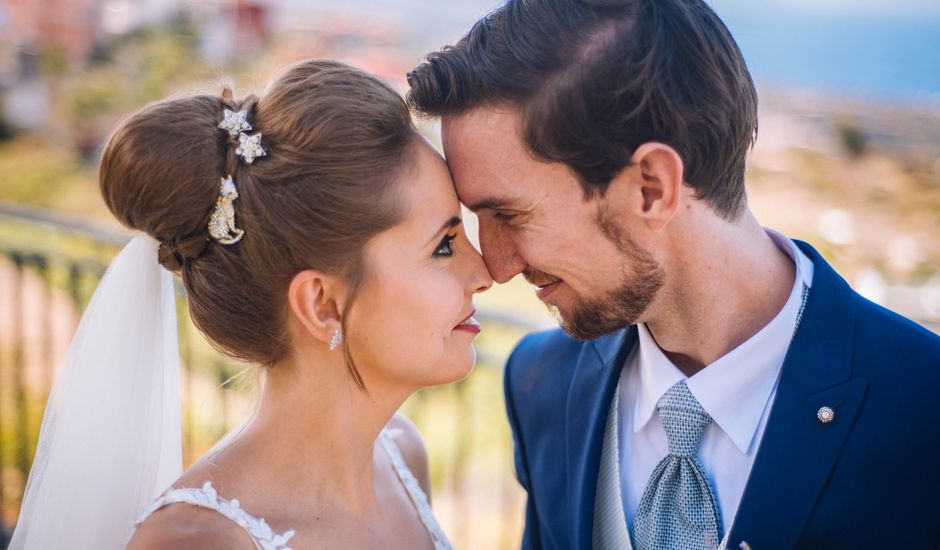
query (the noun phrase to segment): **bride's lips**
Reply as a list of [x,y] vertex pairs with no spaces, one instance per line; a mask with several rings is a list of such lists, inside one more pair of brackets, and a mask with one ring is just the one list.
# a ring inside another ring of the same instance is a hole
[[477,334],[481,331],[481,327],[479,323],[473,316],[477,311],[474,310],[459,324],[453,330],[459,330],[469,332],[473,334]]

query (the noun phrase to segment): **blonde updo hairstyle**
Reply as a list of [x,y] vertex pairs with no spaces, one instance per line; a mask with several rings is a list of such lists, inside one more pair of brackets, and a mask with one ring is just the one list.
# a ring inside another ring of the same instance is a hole
[[[414,163],[416,135],[408,107],[400,95],[376,77],[335,61],[309,60],[290,66],[274,79],[262,95],[235,101],[227,91],[220,96],[198,95],[152,103],[120,124],[109,140],[101,161],[100,186],[106,204],[119,221],[131,229],[146,232],[160,242],[159,262],[180,276],[187,292],[190,315],[198,328],[222,353],[267,367],[289,356],[291,345],[286,323],[288,286],[296,274],[311,267],[347,279],[351,296],[344,308],[342,324],[345,333],[355,293],[367,273],[361,251],[370,238],[400,222],[404,214],[396,184]],[[240,196],[234,203],[236,225],[246,233],[235,245],[223,245],[209,237],[207,226],[219,192],[221,178],[232,175]],[[218,127],[225,108],[236,111],[248,108],[251,133],[260,132],[267,155],[247,164],[234,155],[235,146],[228,133]],[[366,389],[345,342],[343,351],[349,372],[361,389]]]

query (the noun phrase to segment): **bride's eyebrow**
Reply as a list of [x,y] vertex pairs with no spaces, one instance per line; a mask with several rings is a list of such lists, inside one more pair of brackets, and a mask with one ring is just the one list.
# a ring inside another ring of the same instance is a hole
[[427,246],[431,245],[438,235],[447,230],[455,227],[461,224],[461,220],[458,216],[453,216],[448,220],[437,230],[429,241],[426,245]]

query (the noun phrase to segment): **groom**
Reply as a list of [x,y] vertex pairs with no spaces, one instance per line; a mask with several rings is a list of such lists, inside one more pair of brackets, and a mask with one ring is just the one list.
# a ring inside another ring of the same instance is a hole
[[505,392],[514,437],[517,474],[528,495],[523,548],[742,548],[937,548],[940,542],[940,337],[858,296],[811,246],[762,227],[748,208],[744,184],[746,156],[757,130],[757,95],[740,52],[725,26],[703,0],[511,0],[475,25],[457,45],[432,54],[409,75],[411,102],[424,113],[442,117],[443,145],[461,201],[478,214],[482,252],[493,278],[502,283],[521,273],[558,316],[564,329],[531,335],[520,343],[506,365]]

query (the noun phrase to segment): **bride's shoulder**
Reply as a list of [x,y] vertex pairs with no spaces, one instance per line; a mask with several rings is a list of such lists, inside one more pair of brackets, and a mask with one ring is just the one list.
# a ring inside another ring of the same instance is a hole
[[184,503],[174,503],[166,506],[156,511],[140,524],[127,546],[127,550],[152,550],[170,548],[183,548],[195,550],[240,549],[250,550],[257,548],[247,532],[237,524],[215,511]]
[[412,421],[400,413],[396,413],[388,423],[386,431],[395,444],[408,468],[415,477],[423,491],[430,497],[430,480],[427,451],[422,437],[419,431]]

